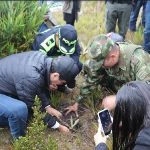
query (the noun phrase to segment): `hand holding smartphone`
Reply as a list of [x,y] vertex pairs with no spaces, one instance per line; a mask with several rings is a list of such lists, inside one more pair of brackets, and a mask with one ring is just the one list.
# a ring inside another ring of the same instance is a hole
[[99,122],[101,127],[101,131],[102,131],[104,135],[107,135],[111,133],[112,126],[113,120],[112,122],[112,118],[109,111],[107,110],[109,109],[105,109],[98,112],[98,122]]

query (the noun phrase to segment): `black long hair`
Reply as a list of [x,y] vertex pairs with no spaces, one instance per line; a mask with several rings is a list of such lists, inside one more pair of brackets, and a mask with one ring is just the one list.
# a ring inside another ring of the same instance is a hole
[[133,149],[134,145],[134,143],[139,132],[145,125],[146,124],[145,117],[147,114],[147,104],[148,98],[150,102],[150,84],[149,86],[146,82],[134,81],[132,82],[130,82],[123,86],[118,92],[116,98],[117,103],[116,106],[114,114],[113,127],[113,150],[129,150]]

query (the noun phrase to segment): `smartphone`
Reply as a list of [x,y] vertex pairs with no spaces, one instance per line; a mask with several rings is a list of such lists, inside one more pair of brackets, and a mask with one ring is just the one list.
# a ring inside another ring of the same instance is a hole
[[104,135],[107,135],[111,133],[112,127],[112,122],[113,124],[112,118],[109,111],[107,110],[109,109],[105,109],[98,112],[98,121],[101,125],[101,128],[103,129],[101,129]]

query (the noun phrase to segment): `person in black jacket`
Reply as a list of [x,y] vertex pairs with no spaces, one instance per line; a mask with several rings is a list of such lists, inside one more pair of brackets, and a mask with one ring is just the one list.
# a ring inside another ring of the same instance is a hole
[[40,98],[43,110],[46,110],[49,115],[49,117],[44,118],[45,123],[47,123],[48,127],[57,128],[63,132],[69,132],[68,128],[62,125],[57,122],[55,117],[59,118],[63,115],[59,111],[51,107],[50,99],[50,91],[55,90],[59,90],[59,86],[65,85],[66,83],[68,87],[73,88],[75,87],[75,78],[79,71],[78,66],[72,58],[65,56],[60,56],[56,58],[52,58],[48,57],[41,52],[37,51],[35,52],[31,51],[29,52],[25,52],[8,56],[0,60],[0,119],[0,126],[4,126],[9,125],[11,133],[14,139],[25,135],[26,123],[31,111],[34,104],[34,100],[36,95]]
[[80,71],[81,71],[82,67],[82,65],[79,60],[81,49],[81,48],[78,42],[76,29],[71,25],[69,24],[65,24],[67,25],[60,26],[56,26],[46,30],[37,34],[32,45],[32,50],[37,50],[41,51],[48,56],[52,57],[63,56],[69,56],[76,62],[78,66]]
[[[113,143],[113,150],[149,150],[150,148],[150,91],[150,81],[144,81],[146,82],[138,81],[132,81],[123,86],[118,92],[116,96],[116,105],[114,113],[113,126],[112,125]],[[106,150],[107,148],[105,142],[106,144],[107,137],[102,135],[100,131],[94,136],[96,145],[96,150]]]

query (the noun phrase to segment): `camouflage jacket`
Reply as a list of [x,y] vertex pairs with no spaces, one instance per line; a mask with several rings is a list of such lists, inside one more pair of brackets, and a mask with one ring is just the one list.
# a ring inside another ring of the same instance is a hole
[[78,102],[90,94],[96,89],[98,85],[100,85],[102,80],[107,76],[113,79],[115,81],[111,84],[114,84],[115,88],[118,90],[124,83],[135,80],[139,80],[143,81],[146,80],[150,80],[150,55],[143,50],[141,46],[127,43],[116,43],[119,45],[120,49],[120,56],[118,64],[113,67],[109,69],[103,69],[100,67],[99,66],[99,62],[95,60],[91,59],[87,60],[87,62],[85,63],[83,68],[86,74],[85,77],[85,81],[80,89],[80,97],[79,95],[76,99]]

